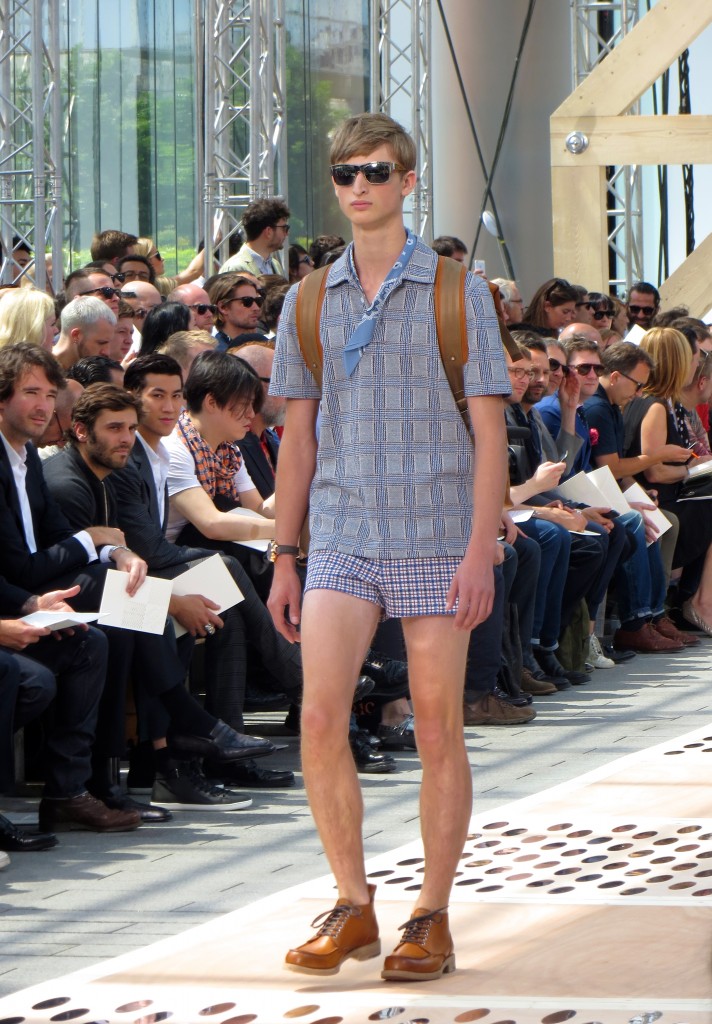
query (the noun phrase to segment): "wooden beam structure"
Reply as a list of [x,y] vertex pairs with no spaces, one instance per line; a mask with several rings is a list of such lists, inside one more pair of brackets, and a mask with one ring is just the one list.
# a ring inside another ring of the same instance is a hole
[[[553,114],[550,121],[553,210],[554,274],[582,283],[592,290],[608,291],[607,206],[605,168],[609,166],[687,164],[712,163],[712,117],[697,115],[636,116],[625,113],[712,21],[712,4],[690,4],[688,0],[660,0]],[[573,153],[567,148],[567,139],[576,131],[586,138],[581,152]],[[694,273],[680,275],[685,291],[693,287]],[[681,293],[678,301],[691,305]]]
[[709,234],[660,287],[661,303],[664,309],[683,304],[689,309],[691,316],[700,318],[707,314],[712,306],[712,234]]

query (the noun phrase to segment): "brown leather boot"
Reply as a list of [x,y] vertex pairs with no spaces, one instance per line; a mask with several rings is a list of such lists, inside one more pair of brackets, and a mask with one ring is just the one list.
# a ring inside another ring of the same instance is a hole
[[400,980],[425,981],[437,979],[444,973],[452,973],[455,969],[455,960],[453,942],[449,929],[447,907],[433,911],[423,908],[417,908],[412,918],[402,926],[403,936],[391,955],[386,957],[381,977],[386,980]]
[[41,831],[61,832],[75,830],[106,832],[132,831],[141,825],[141,816],[136,810],[124,810],[108,808],[105,804],[87,793],[66,799],[53,799],[43,798],[40,803],[39,814]]
[[378,956],[381,950],[378,928],[373,905],[376,885],[368,885],[369,904],[357,906],[344,899],[338,900],[334,908],[317,917],[312,923],[312,927],[320,927],[316,936],[304,944],[288,951],[285,960],[285,968],[299,972],[316,975],[332,975],[338,973],[343,962],[349,958],[364,960]]

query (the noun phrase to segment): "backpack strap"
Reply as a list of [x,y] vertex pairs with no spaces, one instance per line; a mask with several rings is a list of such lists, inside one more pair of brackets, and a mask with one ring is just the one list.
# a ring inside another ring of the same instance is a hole
[[322,388],[323,364],[323,349],[320,338],[320,319],[328,273],[332,265],[327,265],[314,271],[303,278],[298,288],[295,314],[297,336],[302,356],[318,387]]
[[441,360],[455,403],[469,433],[471,429],[466,397],[464,393],[464,367],[469,355],[464,297],[466,272],[464,265],[448,257],[439,256],[436,270],[434,290],[434,304],[436,331]]

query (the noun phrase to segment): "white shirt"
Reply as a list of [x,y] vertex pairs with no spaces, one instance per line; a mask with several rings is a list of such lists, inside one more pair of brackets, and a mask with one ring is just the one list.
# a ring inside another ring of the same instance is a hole
[[[168,489],[169,499],[187,489],[203,487],[196,475],[194,462],[191,452],[183,442],[179,431],[176,427],[173,433],[163,442],[169,454],[170,462],[168,477]],[[166,534],[168,540],[173,542],[188,521],[175,510],[174,504],[170,502],[169,516]],[[243,463],[240,469],[235,476],[235,483],[238,494],[255,489],[255,485]]]
[[[27,493],[26,484],[27,467],[26,463],[27,453],[24,445],[22,454],[18,453],[0,431],[0,437],[7,453],[20,506],[22,520],[26,543],[29,551],[33,554],[38,551],[34,530],[31,507]],[[73,535],[82,545],[87,553],[89,562],[97,559],[97,552],[90,535],[85,531],[80,531]]]
[[161,525],[163,521],[165,513],[165,488],[169,473],[170,455],[164,443],[161,439],[156,452],[145,440],[138,431],[135,440],[141,443],[148,458],[152,473],[157,497]]

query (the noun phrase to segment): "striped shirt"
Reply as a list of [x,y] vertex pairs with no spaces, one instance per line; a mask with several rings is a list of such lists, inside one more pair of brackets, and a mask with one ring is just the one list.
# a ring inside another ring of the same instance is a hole
[[[288,293],[280,320],[270,393],[281,397],[322,399],[317,467],[310,494],[311,547],[369,558],[401,558],[463,556],[472,529],[472,443],[456,407],[440,358],[434,319],[434,284],[437,255],[419,239],[400,281],[386,299],[371,341],[350,378],[344,370],[343,347],[361,319],[367,303],[353,264],[352,246],[335,262],[329,274],[321,320],[321,338],[324,350],[323,395],[301,357],[295,323],[296,287]],[[469,358],[463,372],[466,396],[509,395],[510,383],[492,301],[486,284],[472,274],[467,276],[466,299]]]

